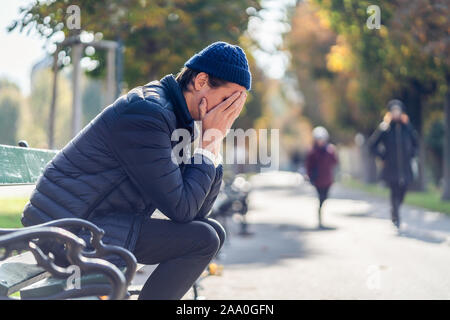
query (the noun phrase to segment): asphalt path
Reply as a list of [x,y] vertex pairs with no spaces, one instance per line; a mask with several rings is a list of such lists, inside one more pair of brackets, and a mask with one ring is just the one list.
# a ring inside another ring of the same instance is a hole
[[[223,250],[219,262],[224,265],[223,276],[208,277],[202,281],[202,294],[208,299],[450,299],[450,216],[440,213],[409,206],[402,207],[403,223],[398,233],[389,220],[388,200],[358,191],[346,189],[338,184],[334,186],[324,208],[324,223],[328,228],[322,231],[317,228],[317,199],[314,191],[308,183],[291,174],[285,173],[271,173],[258,176],[253,179],[254,190],[250,197],[249,229],[253,234],[245,237],[239,236],[239,218],[235,217],[235,223],[231,224],[229,241]],[[192,297],[189,292],[185,298]]]

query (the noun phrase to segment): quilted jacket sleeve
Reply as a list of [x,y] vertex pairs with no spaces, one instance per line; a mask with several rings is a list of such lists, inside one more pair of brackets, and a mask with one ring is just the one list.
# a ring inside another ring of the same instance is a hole
[[172,149],[170,132],[167,120],[159,106],[146,100],[141,100],[131,104],[121,112],[116,112],[116,117],[108,126],[108,142],[118,160],[132,181],[137,187],[143,196],[150,200],[159,210],[169,218],[178,222],[188,222],[193,220],[201,209],[215,179],[216,169],[213,163],[208,158],[194,155],[200,159],[192,159],[191,164],[186,164],[182,173],[179,166],[172,159]]
[[215,202],[220,191],[220,189],[222,181],[223,173],[223,169],[222,165],[220,165],[216,168],[216,172],[215,179],[209,193],[208,194],[203,204],[196,217],[197,218],[203,218],[207,216],[211,210]]

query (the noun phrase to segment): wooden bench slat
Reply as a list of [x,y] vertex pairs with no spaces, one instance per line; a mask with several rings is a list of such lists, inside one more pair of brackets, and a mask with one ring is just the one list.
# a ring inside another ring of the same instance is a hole
[[0,185],[23,184],[34,184],[49,161],[55,156],[58,151],[56,150],[48,150],[29,148],[16,147],[14,146],[0,145]]
[[49,276],[49,273],[45,271],[40,267],[36,265],[36,262],[31,252],[27,252],[10,258],[5,261],[0,262],[0,296],[7,296],[43,279]]
[[[56,294],[66,289],[66,284],[67,284],[65,279],[59,279],[50,277],[42,280],[20,290],[21,298],[30,299],[36,299]],[[109,282],[105,275],[100,274],[93,274],[80,277],[81,286],[89,284],[108,284]],[[145,266],[139,263],[137,270],[139,270]],[[121,272],[125,272],[126,268],[121,268]]]
[[[28,299],[32,298],[37,299],[43,297],[50,296],[59,293],[67,289],[66,283],[67,285],[66,279],[59,279],[50,277],[42,280],[20,290],[20,295],[22,299]],[[105,276],[101,274],[93,274],[91,275],[82,276],[80,280],[82,286],[88,284],[108,284],[109,282]]]
[[[20,294],[21,298],[26,299],[37,299],[43,297],[50,296],[59,293],[67,289],[67,283],[66,279],[60,279],[49,277],[20,290]],[[109,284],[109,281],[105,275],[101,274],[89,274],[91,275],[82,276],[80,280],[81,287],[90,284]],[[124,271],[124,269],[121,270]]]

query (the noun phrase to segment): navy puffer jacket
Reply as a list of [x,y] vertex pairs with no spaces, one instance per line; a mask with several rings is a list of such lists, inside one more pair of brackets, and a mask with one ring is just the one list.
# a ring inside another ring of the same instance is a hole
[[194,155],[201,158],[188,164],[177,164],[172,161],[172,148],[179,142],[171,140],[172,132],[178,128],[185,128],[193,135],[194,123],[189,113],[183,94],[175,79],[170,75],[141,87],[135,88],[105,109],[93,120],[49,162],[38,182],[24,211],[22,218],[23,225],[28,226],[62,218],[76,217],[90,220],[105,231],[104,242],[121,246],[133,251],[143,219],[149,218],[156,208],[173,221],[184,223],[206,216],[210,210],[219,192],[222,175],[222,165],[216,168],[208,158]]

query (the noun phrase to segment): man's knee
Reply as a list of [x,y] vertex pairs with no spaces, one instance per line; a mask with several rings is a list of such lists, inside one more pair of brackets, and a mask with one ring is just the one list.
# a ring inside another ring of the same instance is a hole
[[200,246],[199,249],[206,255],[214,256],[218,250],[221,244],[221,239],[220,239],[217,231],[212,226],[205,222],[199,221],[195,222],[195,233],[198,238],[198,242]]
[[220,247],[223,245],[226,239],[226,232],[222,225],[216,220],[210,218],[206,218],[208,219],[202,220],[206,223],[212,226],[215,230],[220,240]]
[[223,228],[221,224],[217,223],[218,224],[218,228],[216,229],[218,236],[220,240],[219,250],[222,247],[226,239],[226,232],[224,228]]

